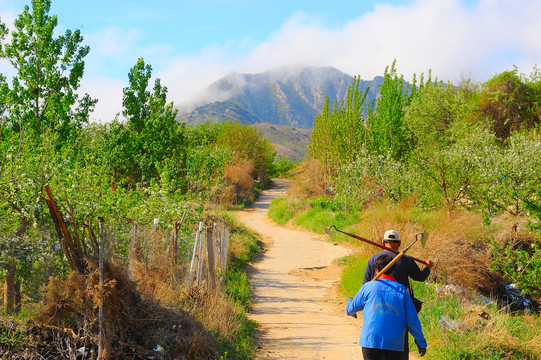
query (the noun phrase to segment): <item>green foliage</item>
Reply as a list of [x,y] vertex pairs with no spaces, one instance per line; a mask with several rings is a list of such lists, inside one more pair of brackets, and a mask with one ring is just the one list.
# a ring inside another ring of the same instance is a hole
[[406,156],[413,146],[413,142],[412,135],[404,122],[404,117],[406,108],[411,102],[417,91],[415,77],[412,85],[405,82],[402,74],[399,78],[395,68],[396,60],[394,60],[390,68],[386,67],[384,75],[384,81],[380,88],[380,98],[378,99],[375,111],[370,111],[368,118],[368,126],[370,134],[370,151],[379,155],[388,156],[394,159],[398,160]]
[[13,327],[6,324],[2,321],[0,321],[0,347],[9,351],[9,350],[14,348],[23,346],[25,341],[28,336],[19,326]]
[[434,83],[428,80],[421,93],[411,99],[411,103],[407,106],[404,116],[404,123],[412,134],[414,143],[424,151],[431,151],[444,148],[467,135],[467,131],[471,129],[469,117],[475,110],[475,94],[477,90],[475,86],[468,82],[464,82],[460,86],[456,87],[451,84]]
[[301,161],[293,161],[286,157],[274,157],[274,161],[270,165],[268,171],[268,176],[272,178],[287,177],[289,176],[290,171],[299,165]]
[[363,149],[359,154],[356,160],[345,166],[336,179],[334,183],[336,196],[336,201],[350,209],[361,209],[363,205],[368,203],[379,197],[386,197],[394,201],[398,201],[412,192],[416,183],[415,174],[409,164],[395,160],[389,155],[379,155]]
[[355,212],[351,212],[341,208],[327,198],[316,198],[312,200],[309,208],[295,215],[294,223],[316,233],[323,234],[326,226],[334,225],[340,228],[345,228],[357,222],[358,218],[358,214]]
[[447,147],[430,153],[426,153],[419,149],[414,153],[415,158],[412,162],[415,166],[416,173],[419,177],[418,186],[418,195],[425,206],[445,207],[452,211],[457,205],[465,205],[470,195],[478,184],[484,180],[481,173],[481,169],[486,169],[487,161],[497,149],[494,136],[489,131],[478,131],[472,130],[470,136],[454,143]]
[[524,199],[525,206],[531,217],[527,226],[537,234],[533,239],[526,241],[518,237],[512,239],[505,243],[500,243],[491,238],[486,241],[492,245],[493,260],[491,266],[494,270],[501,271],[508,280],[516,285],[517,288],[521,289],[523,294],[530,294],[536,298],[541,296],[541,227],[540,223],[541,219],[541,204],[538,199],[541,198],[541,190],[537,195],[537,199]]
[[316,116],[313,125],[314,129],[311,135],[312,142],[309,146],[309,151],[313,157],[318,159],[323,163],[326,179],[332,178],[340,168],[355,158],[362,145],[367,141],[367,133],[365,125],[365,118],[363,114],[373,105],[367,102],[368,87],[363,93],[360,89],[360,77],[355,77],[352,84],[348,89],[345,101],[340,104],[340,108],[336,102],[331,113],[328,96],[326,97],[324,106],[320,115]]
[[[129,77],[130,86],[124,89],[123,103],[124,109],[123,113],[128,121],[126,127],[119,124],[114,124],[115,133],[109,144],[114,147],[111,150],[118,162],[113,165],[125,176],[132,176],[135,182],[143,181],[147,183],[152,179],[159,178],[160,169],[167,169],[171,177],[179,177],[183,175],[187,150],[185,140],[185,126],[176,121],[177,112],[172,103],[167,104],[167,88],[162,86],[159,78],[155,80],[153,92],[148,91],[148,82],[152,73],[152,67],[144,63],[144,59],[138,59],[137,64],[130,70]],[[178,186],[184,185],[180,180]]]
[[[527,359],[535,359],[539,357],[539,349],[534,339],[538,336],[537,321],[529,316],[513,315],[503,312],[493,305],[486,305],[481,298],[465,299],[461,294],[448,295],[442,294],[442,288],[434,284],[413,282],[414,291],[416,296],[424,301],[425,305],[419,315],[423,330],[428,343],[427,359]],[[444,328],[441,324],[441,320],[449,322],[455,321],[461,325],[453,329]]]
[[498,138],[505,139],[510,136],[512,132],[525,129],[530,128],[540,123],[539,113],[541,105],[541,90],[539,86],[539,80],[534,73],[531,79],[518,75],[518,68],[511,71],[505,71],[496,75],[484,84],[483,91],[479,101],[479,106],[483,114],[492,125],[495,134]]
[[83,38],[79,31],[66,30],[64,34],[55,38],[54,33],[58,22],[57,17],[49,15],[51,0],[32,0],[32,10],[27,5],[15,21],[15,30],[10,34],[5,25],[0,22],[0,58],[8,60],[16,70],[16,74],[13,78],[11,87],[7,86],[4,81],[0,81],[1,97],[6,99],[7,121],[17,131],[32,131],[39,135],[46,127],[59,133],[62,142],[73,142],[77,132],[88,121],[88,117],[96,102],[87,94],[80,98],[77,93],[84,70],[84,59],[89,51],[89,47],[81,45]]
[[255,170],[253,178],[265,186],[267,185],[269,179],[267,171],[272,167],[273,159],[275,155],[273,147],[270,141],[263,138],[261,134],[253,127],[231,122],[226,122],[221,125],[221,130],[217,139],[217,145],[222,148],[230,150],[234,155],[234,161],[239,162],[248,160],[253,163]]
[[368,262],[368,256],[359,255],[357,256],[351,256],[347,258],[345,266],[342,271],[340,284],[339,287],[341,292],[347,297],[353,297],[359,290],[363,284],[364,273]]
[[291,200],[285,197],[280,197],[273,199],[270,205],[268,213],[269,218],[270,218],[278,224],[282,225],[286,224],[289,220],[291,220],[296,212],[297,207],[298,203]]
[[500,149],[496,148],[484,154],[484,166],[480,167],[481,175],[481,180],[474,190],[475,194],[473,198],[486,212],[489,217],[502,212],[507,212],[514,216],[518,216],[524,214],[523,200],[531,198],[541,182],[541,174],[539,170],[541,166],[541,139],[536,135],[523,132],[517,132],[509,136],[504,147]]

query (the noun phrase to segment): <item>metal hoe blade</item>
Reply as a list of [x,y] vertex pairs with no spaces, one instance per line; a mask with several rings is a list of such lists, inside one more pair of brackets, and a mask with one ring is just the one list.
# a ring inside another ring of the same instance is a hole
[[424,248],[428,239],[428,232],[426,231],[421,232],[423,233],[417,233],[415,236],[417,240],[420,235],[420,241],[423,248]]
[[334,235],[333,235],[332,231],[331,231],[329,226],[326,226],[324,229],[325,233],[329,235],[332,238],[330,239],[334,239]]

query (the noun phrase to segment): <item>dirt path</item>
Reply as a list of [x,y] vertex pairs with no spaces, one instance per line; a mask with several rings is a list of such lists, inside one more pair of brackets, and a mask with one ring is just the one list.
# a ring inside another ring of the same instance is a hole
[[283,194],[286,188],[286,182],[278,180],[274,189],[263,192],[254,207],[242,213],[240,218],[246,225],[264,235],[265,249],[261,259],[253,264],[251,279],[254,290],[253,296],[254,302],[251,317],[260,324],[260,348],[257,359],[362,359],[361,348],[357,345],[361,327],[361,321],[345,315],[345,301],[336,294],[336,285],[340,278],[340,268],[332,261],[350,253],[347,249],[322,240],[322,236],[278,226],[267,217],[268,208],[272,199]]
[[[267,217],[268,209],[272,199],[284,195],[287,188],[287,180],[275,180],[275,188],[263,192],[253,207],[242,212],[239,217],[247,226],[262,234],[264,243],[264,251],[259,259],[254,262],[250,275],[253,288],[253,297],[254,303],[250,316],[260,324],[259,334],[260,346],[257,358],[266,360],[273,359],[338,359],[362,359],[361,349],[358,344],[362,321],[345,315],[345,299],[337,294],[336,287],[340,279],[341,269],[333,260],[350,254],[346,248],[324,241],[324,237],[307,231],[297,230],[279,226]],[[410,360],[419,360],[414,353],[410,353]]]

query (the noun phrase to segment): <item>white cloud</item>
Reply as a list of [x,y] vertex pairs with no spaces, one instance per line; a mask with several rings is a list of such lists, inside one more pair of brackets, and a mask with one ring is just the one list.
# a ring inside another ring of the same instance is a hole
[[194,93],[231,71],[254,73],[290,64],[302,64],[314,66],[332,66],[351,75],[359,75],[366,80],[382,74],[386,67],[397,59],[397,71],[409,79],[415,74],[419,75],[432,70],[433,77],[458,83],[465,75],[475,81],[484,81],[499,72],[512,69],[516,64],[522,72],[529,73],[541,56],[541,24],[538,20],[541,15],[541,2],[534,0],[509,1],[505,0],[482,0],[473,5],[457,0],[418,0],[406,5],[377,5],[373,11],[364,14],[338,28],[324,28],[316,18],[301,12],[294,14],[262,43],[253,47],[246,55],[235,51],[232,44],[205,48],[201,53],[189,57],[179,56],[172,60],[159,75],[170,88],[170,96],[177,104],[185,101]]
[[93,98],[97,98],[98,102],[93,113],[90,114],[90,121],[103,123],[112,121],[115,117],[115,115],[122,112],[122,89],[126,86],[125,82],[107,77],[92,75],[94,76],[85,76],[82,81],[78,93],[82,94],[87,93]]
[[[84,91],[101,100],[94,116],[108,122],[121,109],[122,89],[126,85],[128,72],[140,56],[153,66],[153,72],[169,90],[169,100],[178,105],[188,100],[211,83],[230,72],[253,73],[292,64],[301,64],[315,66],[332,66],[351,75],[360,75],[364,80],[383,74],[385,67],[397,59],[397,71],[410,80],[413,74],[426,73],[431,68],[433,76],[442,80],[459,81],[465,74],[475,81],[484,81],[499,72],[518,66],[521,72],[528,73],[541,58],[541,22],[541,0],[483,0],[473,3],[462,0],[416,0],[404,5],[376,5],[374,9],[338,27],[329,28],[322,25],[319,17],[301,12],[293,14],[262,43],[256,45],[250,37],[222,44],[210,44],[197,53],[185,54],[175,53],[173,45],[161,44],[148,45],[150,40],[142,30],[115,27],[104,29],[94,34],[82,34],[92,49],[86,60],[86,70],[83,85]],[[5,14],[0,14],[5,23]]]
[[396,59],[398,71],[408,77],[432,69],[433,74],[441,79],[455,81],[461,74],[472,73],[481,81],[498,72],[509,69],[515,64],[531,68],[539,58],[541,50],[541,22],[537,21],[541,13],[541,3],[536,1],[511,2],[504,0],[485,0],[474,6],[466,7],[458,0],[420,0],[408,6],[380,5],[375,7],[374,11],[365,14],[338,29],[325,29],[312,22],[303,14],[298,14],[290,19],[264,43],[258,46],[244,61],[246,68],[255,68],[279,66],[285,63],[303,63],[320,66],[333,66],[352,75],[368,78],[382,74],[386,66]]

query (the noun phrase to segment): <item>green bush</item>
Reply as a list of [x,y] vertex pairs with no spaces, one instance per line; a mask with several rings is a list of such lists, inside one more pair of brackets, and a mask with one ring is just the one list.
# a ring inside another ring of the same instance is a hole
[[358,255],[360,256],[354,256],[348,257],[346,261],[346,265],[343,269],[341,277],[340,290],[345,296],[349,297],[353,297],[359,290],[363,283],[363,279],[368,260],[367,256]]
[[317,198],[312,200],[310,208],[301,212],[295,216],[294,223],[316,233],[320,234],[324,234],[324,228],[331,225],[335,225],[337,228],[342,229],[358,222],[358,216],[357,212],[349,212],[341,209],[330,201]]

